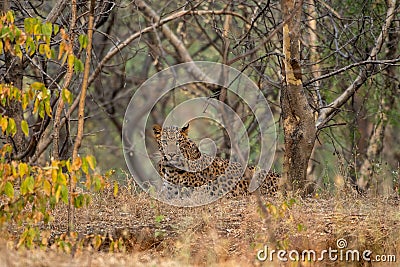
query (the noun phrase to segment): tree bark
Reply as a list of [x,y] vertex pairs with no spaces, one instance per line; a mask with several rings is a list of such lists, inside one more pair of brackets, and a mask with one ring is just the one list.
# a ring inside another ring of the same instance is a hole
[[87,35],[88,37],[88,42],[86,51],[87,56],[85,62],[83,78],[80,96],[78,112],[78,126],[77,133],[73,149],[72,156],[73,163],[78,157],[78,153],[83,139],[84,121],[84,116],[86,96],[90,71],[91,58],[92,50],[93,32],[94,22],[94,11],[95,1],[91,0],[89,3],[89,18]]
[[[357,182],[358,186],[365,190],[370,186],[372,181],[375,167],[375,163],[378,163],[383,147],[386,127],[388,123],[388,114],[394,107],[396,91],[399,86],[399,82],[398,67],[392,65],[385,68],[385,86],[382,88],[381,97],[377,119],[370,136],[365,159],[360,168],[360,177]],[[398,52],[398,44],[400,37],[399,32],[393,31],[388,34],[387,48],[386,53],[386,58],[391,59],[396,57]],[[395,28],[398,22],[392,22],[393,28]]]
[[[54,118],[53,127],[53,147],[52,156],[54,160],[59,160],[60,155],[59,154],[59,144],[60,136],[61,120],[62,112],[64,109],[65,104],[62,97],[61,98],[61,91],[60,94]],[[70,47],[74,47],[75,32],[75,27],[77,15],[77,5],[76,0],[71,0],[71,19],[69,31],[70,33]],[[67,70],[65,77],[64,83],[62,88],[68,89],[73,77],[73,67],[69,66]]]
[[[318,15],[316,11],[315,4],[315,0],[308,0],[307,3],[308,15],[307,20],[309,40],[310,57],[312,76],[316,81],[313,85],[313,92],[314,90],[313,99],[313,104],[315,108],[320,108],[323,106],[320,91],[321,82],[317,79],[321,76],[320,63],[320,56],[317,50],[318,43],[317,28],[317,19]],[[316,175],[315,171],[316,167],[315,155],[316,148],[314,148],[311,154],[311,159],[309,162],[307,172],[309,179],[315,181],[316,179]],[[314,117],[318,116],[317,112],[314,112]]]
[[298,191],[303,195],[307,195],[312,191],[312,187],[307,187],[307,171],[308,163],[314,144],[316,136],[316,131],[313,113],[304,90],[302,80],[302,72],[300,62],[300,25],[302,9],[302,1],[290,0],[282,0],[281,5],[284,18],[291,16],[293,17],[283,25],[283,44],[284,62],[282,72],[283,76],[281,98],[282,117],[283,121],[285,151],[283,169],[283,173],[285,184],[289,190]]

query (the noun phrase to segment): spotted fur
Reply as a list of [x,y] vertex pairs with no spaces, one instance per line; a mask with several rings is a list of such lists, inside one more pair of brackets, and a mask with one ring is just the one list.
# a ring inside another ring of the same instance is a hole
[[[256,171],[255,167],[249,166],[245,168],[238,162],[231,162],[228,160],[217,157],[213,158],[206,154],[202,154],[197,146],[188,136],[189,125],[182,128],[172,126],[163,128],[158,125],[153,125],[154,136],[157,142],[162,157],[158,164],[158,172],[165,180],[173,184],[185,187],[192,187],[209,186],[209,193],[215,195],[221,195],[229,192],[232,196],[244,195],[248,194],[250,181]],[[261,192],[269,194],[277,192],[279,174],[271,171],[259,170],[257,177],[265,178],[261,186]]]

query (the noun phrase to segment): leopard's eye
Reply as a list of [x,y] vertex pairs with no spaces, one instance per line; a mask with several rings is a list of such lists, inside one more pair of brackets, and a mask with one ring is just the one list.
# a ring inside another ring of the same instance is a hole
[[167,140],[161,140],[161,143],[165,145],[167,144]]

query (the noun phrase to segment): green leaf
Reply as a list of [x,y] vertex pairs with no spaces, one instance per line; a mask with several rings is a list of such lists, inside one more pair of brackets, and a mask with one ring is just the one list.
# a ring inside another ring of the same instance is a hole
[[70,159],[69,158],[66,162],[67,171],[70,172],[72,172],[71,163]]
[[78,196],[74,198],[74,206],[77,208],[81,208],[83,206],[85,198],[84,197],[81,193],[79,196],[78,194]]
[[26,42],[25,47],[26,45],[27,50],[29,51],[29,55],[31,56],[35,53],[36,49],[36,46],[32,38],[33,37],[28,36]]
[[29,135],[29,128],[28,123],[24,120],[22,120],[21,123],[21,128],[24,134],[28,137]]
[[57,202],[56,196],[54,195],[50,196],[50,198],[49,203],[51,208],[53,209],[55,206]]
[[75,73],[82,72],[84,69],[84,65],[81,60],[77,59],[79,58],[74,57],[74,69]]
[[97,176],[94,176],[93,181],[93,183],[95,191],[99,191],[101,189],[102,185],[101,179]]
[[39,111],[39,116],[42,118],[44,118],[45,112],[44,104],[41,100],[39,103],[38,113]]
[[53,32],[54,30],[54,35],[58,35],[57,34],[59,31],[59,26],[56,24],[54,24],[53,28],[54,26],[53,30],[54,28]]
[[60,168],[59,171],[57,173],[57,183],[64,185],[67,185],[67,179],[66,174],[62,173],[62,171]]
[[79,39],[80,46],[80,50],[85,49],[87,48],[88,40],[88,39],[87,35],[83,34],[81,35],[80,35],[78,39]]
[[25,31],[27,34],[31,34],[33,32],[34,20],[33,18],[26,18],[24,21],[24,27]]
[[87,159],[84,157],[82,157],[82,165],[81,167],[84,173],[87,174],[88,174],[89,167]]
[[28,193],[33,193],[34,187],[34,178],[32,176],[28,176],[22,183],[20,188],[21,192],[22,195],[26,195]]
[[14,197],[14,189],[12,184],[8,181],[7,181],[5,185],[4,191],[7,196],[11,199],[15,198]]
[[22,51],[20,47],[20,45],[16,44],[14,47],[14,52],[16,56],[20,58],[21,61],[22,59],[22,55],[23,57]]
[[61,188],[61,200],[66,204],[68,204],[68,189],[66,185],[62,185]]
[[20,39],[22,32],[20,29],[16,28],[15,27],[14,31],[16,43],[17,45],[21,45],[21,41],[23,40]]
[[159,215],[157,216],[156,216],[155,220],[157,223],[161,223],[164,219],[164,215]]
[[42,33],[46,36],[50,37],[52,33],[52,24],[49,22],[47,22],[43,24],[42,27]]
[[16,124],[14,120],[15,119],[9,118],[8,121],[7,130],[7,134],[11,134],[13,136],[15,135],[17,131]]

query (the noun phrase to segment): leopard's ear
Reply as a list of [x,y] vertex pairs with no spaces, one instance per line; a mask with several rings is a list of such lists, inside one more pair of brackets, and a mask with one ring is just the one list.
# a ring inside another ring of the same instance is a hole
[[181,134],[185,136],[188,136],[189,126],[189,122],[188,124],[181,128]]
[[160,125],[156,124],[154,125],[153,126],[153,130],[154,136],[157,140],[158,139],[161,137],[162,130],[162,127]]

